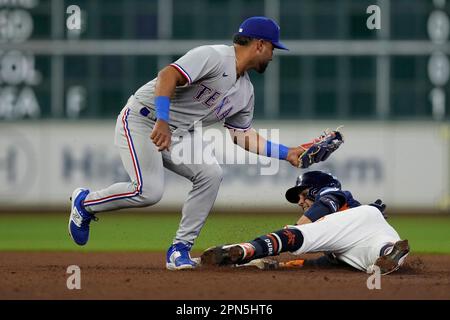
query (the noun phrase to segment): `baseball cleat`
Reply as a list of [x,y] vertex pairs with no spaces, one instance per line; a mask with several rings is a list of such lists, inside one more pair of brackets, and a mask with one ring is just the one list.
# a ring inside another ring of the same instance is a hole
[[201,261],[202,265],[214,265],[218,266],[238,264],[243,262],[244,254],[245,253],[244,248],[240,245],[229,245],[227,246],[218,246],[210,248],[204,251],[201,257]]
[[406,258],[409,253],[410,249],[408,242],[408,240],[402,240],[395,243],[392,248],[391,252],[378,258],[375,263],[375,266],[379,267],[382,275],[385,275],[393,272],[399,269],[404,262]]
[[191,259],[196,265],[197,266],[201,266],[201,258],[199,257],[191,257]]
[[89,225],[92,219],[96,219],[94,215],[87,212],[84,208],[82,203],[86,197],[89,193],[89,190],[81,188],[77,188],[73,193],[71,197],[71,211],[69,219],[68,230],[70,236],[76,244],[80,245],[84,245],[88,242],[89,236]]
[[199,263],[190,257],[190,252],[192,245],[190,244],[185,244],[180,242],[172,245],[167,251],[166,260],[166,268],[169,270],[179,270],[194,269]]

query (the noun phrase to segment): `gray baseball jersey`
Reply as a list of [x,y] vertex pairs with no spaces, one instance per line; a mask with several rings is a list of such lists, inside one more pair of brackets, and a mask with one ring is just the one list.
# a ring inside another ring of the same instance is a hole
[[[92,213],[128,208],[150,206],[160,201],[164,191],[164,167],[190,180],[194,184],[182,208],[182,218],[174,242],[193,243],[204,224],[217,196],[222,177],[222,170],[216,159],[207,163],[185,163],[177,154],[165,150],[160,153],[149,137],[153,131],[155,109],[154,102],[155,78],[142,87],[130,98],[118,117],[116,122],[115,139],[123,164],[130,177],[130,181],[116,183],[104,189],[90,192],[84,201],[85,208]],[[215,45],[196,47],[171,65],[188,79],[187,85],[176,88],[175,93],[171,100],[169,124],[173,132],[179,132],[183,139],[189,139],[193,134],[194,125],[200,121],[204,127],[217,122],[224,122],[226,127],[244,130],[250,128],[253,116],[254,100],[253,87],[247,73],[236,80],[236,61],[234,46]],[[194,152],[202,154],[205,146],[194,144]],[[172,148],[183,141],[172,141]],[[142,109],[150,110],[149,114],[143,114]]]
[[[176,68],[189,82],[184,86],[180,86],[175,89],[174,95],[171,99],[169,124],[182,130],[192,130],[195,123],[201,121],[203,126],[207,126],[217,122],[224,122],[226,127],[245,130],[251,127],[254,105],[254,91],[247,72],[236,81],[236,60],[234,46],[213,45],[211,46],[201,46],[193,49],[170,65]],[[135,98],[142,104],[154,110],[154,93],[157,77],[136,91]]]

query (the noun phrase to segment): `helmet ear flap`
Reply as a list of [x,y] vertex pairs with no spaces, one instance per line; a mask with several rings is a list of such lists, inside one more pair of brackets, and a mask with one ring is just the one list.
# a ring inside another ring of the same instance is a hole
[[317,188],[309,188],[308,192],[306,196],[306,198],[312,201],[316,201],[315,200],[317,193],[320,190]]
[[[289,189],[301,188],[294,190],[298,193],[299,190],[309,189],[305,196],[308,199],[314,202],[318,193],[322,188],[329,187],[334,188],[341,189],[341,183],[333,176],[331,174],[320,171],[308,171],[297,177],[296,183],[296,187]],[[291,200],[287,200],[294,203],[298,201]]]
[[335,187],[339,189],[341,189],[341,184],[336,178],[335,181],[333,183],[333,187]]

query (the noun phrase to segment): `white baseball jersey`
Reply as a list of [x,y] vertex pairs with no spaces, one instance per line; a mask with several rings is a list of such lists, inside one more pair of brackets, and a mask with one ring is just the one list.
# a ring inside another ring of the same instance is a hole
[[[226,127],[245,130],[251,127],[254,107],[254,89],[247,72],[236,81],[236,59],[234,46],[218,45],[211,46],[201,46],[193,49],[170,65],[179,71],[188,81],[187,85],[176,87],[175,92],[171,100],[169,125],[176,128],[180,131],[191,131],[196,123],[201,121],[203,126],[207,126],[217,122],[224,122]],[[137,90],[134,96],[142,104],[155,111],[154,94],[157,77]]]

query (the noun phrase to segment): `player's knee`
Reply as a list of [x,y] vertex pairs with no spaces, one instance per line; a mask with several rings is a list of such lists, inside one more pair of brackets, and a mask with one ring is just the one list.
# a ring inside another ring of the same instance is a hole
[[153,205],[157,203],[162,199],[163,193],[163,188],[151,188],[151,189],[141,193],[140,198],[140,205],[144,207]]
[[208,180],[210,184],[216,185],[220,185],[220,184],[223,179],[223,172],[222,168],[218,165],[210,165],[206,167],[205,167],[200,174],[199,178]]

